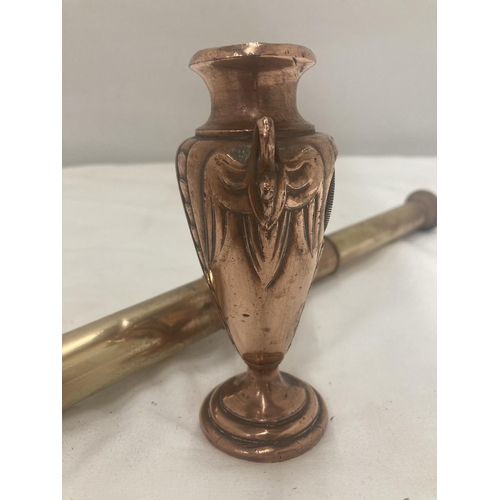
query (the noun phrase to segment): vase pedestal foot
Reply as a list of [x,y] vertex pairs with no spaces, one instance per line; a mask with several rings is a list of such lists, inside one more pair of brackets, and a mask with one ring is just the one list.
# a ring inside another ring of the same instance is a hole
[[246,373],[233,377],[214,389],[206,398],[202,406],[200,414],[201,426],[206,437],[216,448],[234,457],[257,462],[280,462],[299,456],[312,448],[321,438],[327,426],[328,416],[325,404],[320,395],[308,384],[276,368],[267,372],[258,371],[251,369]]

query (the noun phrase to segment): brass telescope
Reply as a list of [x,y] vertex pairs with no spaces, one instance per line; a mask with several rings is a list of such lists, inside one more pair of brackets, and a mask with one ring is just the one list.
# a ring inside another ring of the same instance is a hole
[[[187,346],[223,328],[221,319],[205,280],[202,278],[66,333],[62,337],[62,406],[63,410],[112,384],[141,369],[166,359]],[[428,191],[416,191],[409,196],[403,205],[351,226],[325,236],[323,253],[315,276],[315,281],[334,273],[343,265],[390,242],[419,229],[431,229],[437,225],[437,197]]]

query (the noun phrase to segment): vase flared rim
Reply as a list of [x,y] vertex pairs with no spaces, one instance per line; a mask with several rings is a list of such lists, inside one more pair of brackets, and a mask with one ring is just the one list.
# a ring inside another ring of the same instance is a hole
[[306,47],[300,45],[292,44],[262,43],[260,42],[250,42],[248,43],[203,49],[194,54],[190,61],[189,66],[193,68],[199,65],[212,63],[218,61],[241,59],[259,57],[285,59],[298,63],[302,66],[311,66],[316,63],[316,58],[313,52]]

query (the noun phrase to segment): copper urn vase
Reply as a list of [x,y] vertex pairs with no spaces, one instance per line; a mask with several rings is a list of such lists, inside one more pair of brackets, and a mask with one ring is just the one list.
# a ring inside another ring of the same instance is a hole
[[201,425],[208,440],[219,449],[235,457],[261,462],[283,461],[299,455],[313,447],[324,433],[328,420],[326,407],[320,395],[308,384],[278,369],[292,341],[322,250],[324,231],[333,199],[336,147],[330,136],[316,132],[314,126],[303,119],[296,108],[296,90],[299,77],[316,62],[314,54],[305,47],[288,44],[250,43],[198,51],[190,61],[190,67],[203,78],[209,90],[212,102],[210,118],[178,150],[176,163],[179,186],[190,230],[203,271],[231,340],[248,367],[246,372],[231,378],[214,389],[203,402],[200,415]]

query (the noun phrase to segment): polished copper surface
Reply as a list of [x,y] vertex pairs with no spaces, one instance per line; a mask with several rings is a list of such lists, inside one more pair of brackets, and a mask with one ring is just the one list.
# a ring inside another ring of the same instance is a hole
[[189,66],[203,78],[209,90],[211,98],[211,114],[207,122],[196,130],[197,137],[250,137],[254,130],[257,119],[267,116],[273,119],[276,132],[281,135],[314,133],[314,126],[303,119],[298,112],[296,104],[296,91],[298,80],[303,73],[317,61],[314,55],[308,48],[299,45],[259,43],[242,44],[201,50],[192,57]]
[[[166,359],[185,347],[223,328],[222,321],[205,279],[200,279],[81,327],[62,335],[62,408],[65,409],[118,381],[148,366]],[[428,229],[437,225],[436,212],[437,200],[434,194],[424,191],[418,191],[409,196],[405,204],[364,221],[325,236],[324,248],[314,280],[331,275],[346,263],[417,229]]]
[[332,137],[314,132],[314,127],[301,117],[296,106],[297,83],[303,72],[315,62],[314,55],[302,46],[253,43],[197,52],[190,64],[191,68],[204,78],[211,95],[212,111],[207,123],[196,131],[196,136],[180,145],[176,162],[180,190],[192,236],[204,274],[231,340],[247,365],[247,372],[226,382],[214,390],[202,406],[200,421],[205,435],[214,446],[235,457],[256,461],[272,462],[290,459],[307,451],[321,438],[328,421],[325,403],[308,384],[280,372],[278,368],[293,339],[323,248],[323,235],[327,222],[327,200],[333,201],[334,167],[337,152]]
[[279,462],[293,458],[305,452],[317,443],[322,436],[328,424],[328,417],[325,403],[319,394],[308,384],[276,368],[267,373],[251,371],[232,378],[219,386],[206,397],[200,413],[202,428],[209,441],[222,451],[237,458],[260,462]]

